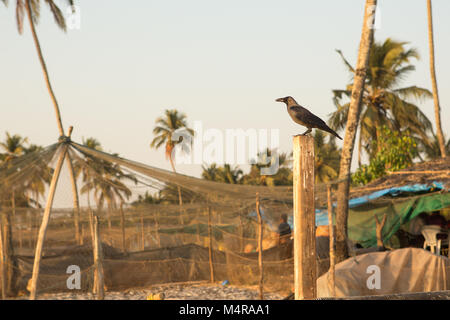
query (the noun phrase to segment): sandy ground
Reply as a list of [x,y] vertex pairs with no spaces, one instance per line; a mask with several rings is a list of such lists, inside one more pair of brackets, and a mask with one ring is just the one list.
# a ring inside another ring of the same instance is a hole
[[[147,288],[132,289],[124,291],[110,292],[105,292],[105,300],[147,300],[148,295],[153,295],[161,293],[165,294],[165,300],[255,300],[260,298],[256,287],[240,287],[228,285],[214,284],[208,284],[202,283],[200,284],[177,284],[157,285]],[[90,293],[64,292],[65,293],[42,294],[37,297],[38,300],[95,300],[96,298]],[[263,299],[272,300],[279,300],[285,297],[275,293],[266,293]],[[28,299],[27,295],[16,299]]]

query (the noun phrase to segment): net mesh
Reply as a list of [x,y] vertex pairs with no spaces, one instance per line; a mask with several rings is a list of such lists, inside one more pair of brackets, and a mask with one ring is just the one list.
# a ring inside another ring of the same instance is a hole
[[[37,287],[37,294],[73,291],[68,284],[71,265],[80,269],[80,292],[93,292],[95,275],[92,215],[98,216],[103,255],[105,290],[112,291],[170,283],[199,281],[221,283],[226,280],[233,285],[253,286],[259,284],[260,272],[258,261],[258,220],[256,212],[256,196],[258,192],[263,230],[262,250],[264,285],[264,292],[286,295],[293,291],[293,251],[291,238],[280,244],[276,230],[281,214],[292,214],[292,187],[270,187],[226,184],[195,178],[149,166],[70,142],[68,154],[73,165],[79,198],[79,211],[75,207],[67,162],[63,166],[57,188],[44,243]],[[12,275],[8,282],[14,295],[28,295],[39,231],[43,217],[50,182],[63,143],[59,143],[4,163],[0,171],[0,210],[2,214],[3,250],[7,249],[7,233],[11,234],[12,259],[3,263]],[[147,195],[152,195],[154,201],[159,193],[166,193],[162,203],[149,203]],[[179,203],[178,188],[181,192],[182,204]]]
[[[259,249],[259,225],[256,207],[258,202],[262,220],[262,256],[263,288],[265,293],[286,296],[293,292],[294,278],[293,242],[289,237],[279,240],[278,227],[281,215],[293,216],[292,186],[260,186],[219,183],[175,173],[126,159],[69,141],[64,141],[25,155],[4,161],[0,170],[0,206],[4,273],[7,278],[6,289],[10,295],[28,295],[39,231],[42,221],[51,179],[61,150],[68,145],[68,156],[72,163],[79,201],[79,211],[75,205],[68,161],[64,162],[58,184],[45,238],[37,288],[37,294],[72,291],[68,282],[71,275],[69,267],[79,268],[80,292],[93,292],[95,279],[93,215],[99,216],[99,232],[102,246],[105,289],[112,291],[145,287],[162,284],[194,282],[199,281],[221,283],[226,280],[232,285],[257,286],[261,278],[261,269],[258,261]],[[329,249],[328,226],[324,225],[316,229],[316,260],[318,277],[329,270]],[[315,184],[315,208],[327,208],[327,189],[330,184],[334,190],[341,181],[334,181],[328,184]],[[361,194],[362,189],[354,189],[350,194]]]

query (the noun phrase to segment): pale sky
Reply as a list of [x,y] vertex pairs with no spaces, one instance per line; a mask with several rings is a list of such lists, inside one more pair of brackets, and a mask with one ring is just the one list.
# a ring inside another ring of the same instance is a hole
[[[64,33],[57,28],[46,4],[42,1],[41,18],[37,30],[54,89],[59,102],[65,129],[74,125],[73,140],[81,143],[82,137],[96,137],[107,151],[117,152],[124,157],[170,170],[163,151],[149,149],[155,119],[168,108],[175,108],[187,114],[189,124],[199,120],[205,129],[279,129],[281,151],[291,151],[292,136],[306,130],[291,121],[284,106],[273,100],[290,94],[301,104],[326,121],[335,108],[332,102],[332,89],[344,88],[350,78],[335,49],[341,49],[346,57],[355,65],[362,24],[364,0],[335,1],[261,0],[161,0],[157,1],[75,0],[81,11],[81,28]],[[4,140],[6,131],[28,137],[31,142],[45,146],[56,142],[58,134],[53,107],[47,91],[27,20],[21,37],[17,31],[15,17],[15,1],[10,1],[9,7],[0,6],[0,109],[0,139]],[[403,86],[416,85],[431,89],[429,73],[426,0],[380,0],[380,23],[375,39],[383,41],[388,37],[409,42],[418,49],[422,59],[414,62],[417,70],[404,82]],[[448,139],[450,133],[450,45],[447,41],[450,37],[450,0],[433,0],[437,78],[441,102],[443,129]],[[200,165],[182,165],[177,169],[182,173],[199,176],[201,170]],[[434,124],[433,102],[420,103],[421,108]],[[57,1],[65,9],[65,1]]]

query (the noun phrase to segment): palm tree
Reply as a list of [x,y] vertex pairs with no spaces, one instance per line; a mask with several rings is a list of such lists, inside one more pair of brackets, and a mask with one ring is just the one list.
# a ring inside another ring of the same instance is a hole
[[279,185],[292,185],[293,179],[292,171],[289,165],[291,161],[286,153],[278,153],[278,169],[276,173],[272,175],[262,175],[262,168],[274,165],[275,158],[271,156],[278,152],[275,150],[271,150],[267,148],[264,152],[259,152],[257,155],[257,160],[253,159],[252,162],[249,173],[242,176],[240,180],[241,184],[256,185],[272,186]]
[[314,136],[315,158],[315,183],[325,183],[335,179],[338,177],[339,164],[340,158],[340,151],[336,145],[334,136],[329,136],[329,140],[327,144],[325,141],[325,134],[321,130],[316,130]]
[[366,0],[361,38],[355,74],[352,89],[351,100],[348,109],[346,126],[339,171],[339,178],[345,181],[339,185],[337,196],[336,225],[336,264],[344,260],[348,257],[347,238],[347,225],[351,162],[356,134],[358,125],[362,99],[364,94],[364,88],[369,59],[369,52],[372,45],[374,29],[373,27],[375,11],[377,0]]
[[222,167],[217,167],[216,163],[212,163],[209,167],[205,166],[202,166],[203,169],[202,176],[205,180],[215,181],[224,183],[235,184],[239,183],[239,181],[243,173],[241,169],[237,166],[233,167],[230,164],[226,164]]
[[[178,112],[179,111],[174,109],[172,110],[165,110],[164,116],[156,119],[156,125],[153,130],[155,136],[150,145],[150,147],[157,149],[165,143],[165,153],[166,157],[170,162],[173,172],[176,173],[176,171],[173,160],[173,152],[175,145],[182,142],[182,137],[178,140],[173,139],[175,136],[176,132],[180,132],[182,130],[188,133],[192,138],[194,135],[194,131],[187,126],[186,115]],[[182,199],[181,190],[178,185],[179,205],[182,206]]]
[[[39,197],[43,195],[46,189],[46,185],[49,185],[52,177],[53,171],[43,159],[37,158],[33,165],[33,170],[31,170],[27,177],[25,184],[25,189],[30,192],[34,198],[33,201],[36,208],[41,208],[39,201]],[[34,154],[38,154],[44,150],[44,148],[35,144],[31,144],[29,147],[24,150],[25,155]]]
[[[75,162],[75,168],[76,176],[83,175],[82,180],[84,184],[80,192],[88,195],[88,202],[90,205],[89,195],[93,190],[97,206],[97,210],[101,211],[105,202],[107,203],[108,211],[108,225],[111,230],[111,216],[112,210],[116,208],[118,203],[123,204],[123,202],[131,196],[131,191],[121,180],[128,180],[138,182],[134,175],[124,173],[119,165],[89,156],[86,156],[85,159],[77,159]],[[100,142],[94,138],[90,138],[83,140],[83,144],[90,148],[101,151],[102,149]],[[118,154],[113,155],[118,157]]]
[[[423,145],[429,145],[430,141],[428,133],[432,133],[432,125],[430,121],[417,105],[409,101],[412,98],[431,98],[431,93],[426,89],[415,86],[399,88],[398,84],[409,73],[416,68],[408,62],[414,58],[418,59],[419,55],[415,49],[405,49],[405,42],[397,42],[388,38],[382,43],[375,43],[371,46],[368,65],[368,72],[362,97],[361,115],[358,122],[359,134],[359,146],[358,161],[361,165],[361,156],[363,149],[372,157],[378,150],[377,144],[371,143],[379,139],[383,125],[387,126],[392,130],[398,131],[409,128],[417,140]],[[353,84],[351,82],[345,90],[334,90],[334,100],[337,110],[330,116],[330,126],[336,130],[342,130],[346,124]],[[353,76],[356,71],[345,58],[342,52],[338,51]]]
[[435,67],[434,44],[433,31],[432,8],[431,0],[427,0],[428,31],[429,49],[430,71],[432,83],[434,106],[436,125],[436,134],[439,145],[441,156],[445,158],[447,153],[445,146],[445,140],[441,125],[440,108],[438,92],[436,76]]
[[[442,155],[440,148],[440,144],[438,138],[435,136],[433,136],[433,140],[431,142],[431,146],[424,146],[426,147],[420,151],[424,152],[427,160],[435,159],[443,156]],[[449,138],[445,144],[445,148],[446,154],[450,154],[450,140]]]
[[217,181],[220,169],[221,168],[216,166],[218,165],[215,163],[210,164],[212,165],[206,166],[208,165],[203,165],[202,167],[203,171],[201,175],[203,179],[213,181]]
[[[16,15],[19,34],[23,34],[23,22],[25,14],[26,13],[30,26],[34,42],[42,69],[48,90],[54,106],[60,136],[63,136],[64,134],[59,107],[57,100],[51,85],[48,72],[39,41],[35,28],[35,23],[38,22],[40,15],[40,0],[16,0]],[[46,0],[45,2],[47,3],[59,28],[66,32],[66,25],[64,16],[62,12],[53,0]],[[74,3],[73,0],[67,0],[68,4],[73,7]],[[9,1],[6,0],[1,0],[6,6]]]
[[[13,286],[13,280],[16,268],[14,256],[14,252],[12,240],[13,238],[12,233],[11,216],[7,213],[2,214],[2,221],[3,229],[2,231],[3,237],[2,241],[4,248],[3,248],[5,272],[6,276],[6,295],[15,295],[15,289]],[[0,147],[5,152],[2,157],[3,161],[3,165],[7,168],[11,166],[11,162],[15,159],[23,155],[25,148],[25,143],[27,143],[27,138],[24,138],[17,134],[12,135],[6,132],[6,138],[5,142],[0,142]],[[13,217],[15,215],[16,197],[17,197],[15,189],[18,186],[11,185],[9,187],[6,181],[7,186],[1,186],[6,189],[10,188],[11,192],[10,194],[12,213]]]

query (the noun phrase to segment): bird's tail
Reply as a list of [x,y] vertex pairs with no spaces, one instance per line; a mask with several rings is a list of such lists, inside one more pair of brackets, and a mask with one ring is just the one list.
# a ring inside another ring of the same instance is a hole
[[327,126],[325,127],[327,128],[322,129],[332,134],[341,140],[343,140],[336,132]]

